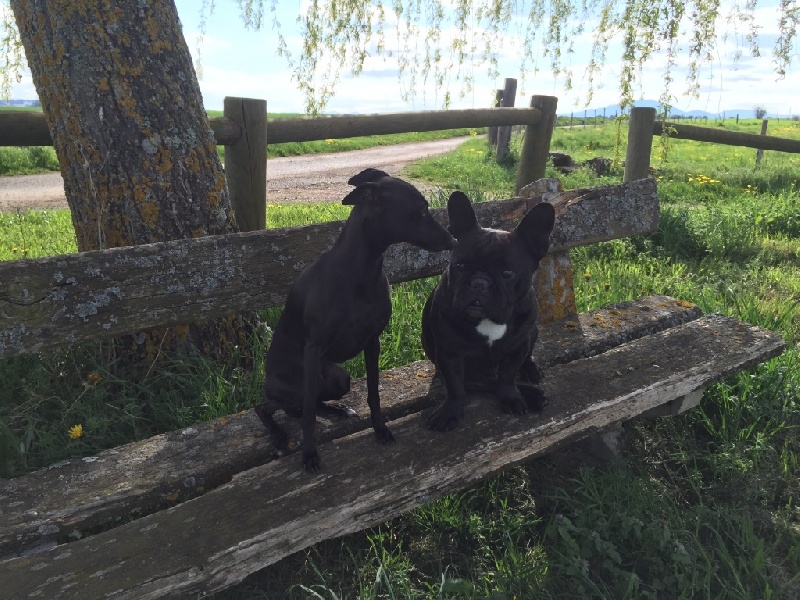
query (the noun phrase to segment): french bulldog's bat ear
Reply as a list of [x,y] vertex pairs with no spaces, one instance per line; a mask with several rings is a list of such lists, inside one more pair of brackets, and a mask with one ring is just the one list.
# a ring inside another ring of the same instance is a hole
[[532,254],[537,260],[541,260],[546,254],[549,248],[550,235],[553,229],[555,220],[555,209],[550,203],[542,202],[529,210],[517,226],[514,231],[518,235],[527,242]]
[[348,184],[355,186],[357,186],[368,183],[374,183],[385,177],[389,177],[389,175],[383,171],[373,168],[368,168],[355,175],[348,180]]
[[448,230],[453,236],[457,238],[473,228],[479,227],[475,213],[469,198],[462,191],[455,191],[450,195],[447,206],[449,222]]
[[[362,205],[373,201],[379,194],[378,190],[379,184],[372,182],[361,183],[342,200],[342,205]],[[351,184],[354,178],[350,180]]]

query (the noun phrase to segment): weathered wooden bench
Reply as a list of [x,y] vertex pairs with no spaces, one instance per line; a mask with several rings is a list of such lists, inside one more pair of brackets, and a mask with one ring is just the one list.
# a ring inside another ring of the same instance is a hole
[[[545,388],[551,402],[543,413],[515,417],[500,412],[494,401],[472,396],[463,422],[449,434],[429,431],[421,414],[439,400],[428,397],[433,367],[425,360],[381,373],[382,399],[397,443],[378,446],[371,431],[362,380],[345,400],[359,415],[347,420],[320,420],[318,430],[324,462],[321,474],[308,476],[294,457],[272,460],[269,438],[251,410],[64,463],[12,480],[0,480],[0,588],[3,598],[169,598],[209,593],[235,584],[250,574],[320,540],[367,528],[565,443],[601,431],[639,415],[677,414],[697,403],[706,387],[723,377],[780,354],[784,345],[781,336],[721,315],[705,315],[692,303],[657,295],[577,314],[568,251],[575,246],[656,231],[659,211],[655,182],[640,181],[573,192],[558,192],[551,181],[537,182],[521,198],[475,205],[482,225],[510,229],[531,205],[544,199],[558,208],[550,254],[539,271],[541,333],[534,357],[545,370]],[[179,323],[280,304],[295,274],[337,236],[340,222],[313,226],[171,242],[0,265],[0,357],[137,330],[158,324]],[[385,265],[393,282],[436,275],[448,258],[400,245],[389,252]]]

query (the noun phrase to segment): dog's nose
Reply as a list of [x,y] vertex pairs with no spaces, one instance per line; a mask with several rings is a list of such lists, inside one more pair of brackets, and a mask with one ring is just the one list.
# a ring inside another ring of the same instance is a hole
[[473,291],[480,292],[485,292],[490,288],[491,284],[490,280],[484,276],[474,276],[470,282],[470,286]]

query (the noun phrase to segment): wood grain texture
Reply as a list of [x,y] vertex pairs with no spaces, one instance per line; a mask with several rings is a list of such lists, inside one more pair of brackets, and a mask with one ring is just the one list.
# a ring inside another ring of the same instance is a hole
[[652,107],[633,107],[630,113],[624,175],[624,181],[631,181],[648,177],[649,173],[651,150],[653,139],[653,128],[656,116],[656,109]]
[[241,132],[238,140],[225,148],[225,174],[231,202],[240,232],[264,230],[266,226],[267,131],[267,102],[262,100],[226,97],[224,101],[225,116],[237,123]]
[[[66,461],[18,478],[0,482],[0,557],[69,540],[79,535],[169,507],[202,494],[229,481],[235,474],[271,460],[271,444],[260,422],[251,410],[108,450],[91,459]],[[542,327],[534,356],[540,366],[547,368],[579,358],[593,356],[615,346],[699,318],[700,312],[696,306],[662,296],[655,296],[582,314],[573,322],[561,322]],[[433,366],[425,360],[381,373],[383,414],[390,421],[432,406],[426,392],[433,373]],[[323,442],[371,428],[364,380],[355,380],[350,393],[341,401],[356,412],[357,418],[336,420],[322,415],[318,417],[318,439]],[[301,438],[297,422],[283,417],[282,422],[297,444]]]
[[628,419],[675,398],[690,394],[729,374],[777,355],[784,347],[779,335],[714,314],[622,345],[591,358],[577,360],[548,370],[544,386],[551,402],[543,414],[514,417],[502,413],[491,399],[471,397],[464,419],[454,431],[444,434],[425,428],[423,414],[412,414],[392,422],[396,444],[377,447],[371,431],[364,431],[320,446],[324,469],[319,476],[307,476],[294,458],[279,460],[245,471],[230,482],[196,499],[99,534],[30,555],[0,562],[0,586],[6,598],[48,597],[137,598],[182,597],[219,590],[236,583],[253,572],[315,542],[366,528],[471,484],[558,445]]
[[[40,259],[2,262],[0,268],[0,357],[135,332],[162,325],[177,325],[282,305],[289,287],[299,273],[335,241],[341,229],[341,221],[311,226],[214,236],[95,251]],[[654,181],[642,181],[563,193],[544,198],[556,205],[558,217],[550,248],[554,252],[596,241],[655,231],[658,220],[658,201]],[[448,262],[448,253],[432,253],[403,244],[392,246],[386,254],[385,269],[392,283],[440,274]],[[477,215],[483,226],[507,229],[514,227],[529,206],[524,198],[475,205]],[[433,211],[439,222],[446,223],[444,208]]]
[[[716,128],[703,127],[667,122],[666,126],[670,132],[670,137],[705,142],[747,147],[758,149],[780,151],[794,153],[800,153],[800,140],[774,137],[747,133],[728,131]],[[654,135],[662,135],[664,125],[660,122],[655,122],[653,128]]]

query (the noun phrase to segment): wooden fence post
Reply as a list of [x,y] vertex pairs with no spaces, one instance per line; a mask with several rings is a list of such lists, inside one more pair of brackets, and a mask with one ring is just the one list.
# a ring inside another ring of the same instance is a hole
[[[497,136],[498,126],[490,126],[488,132],[488,136],[489,142],[492,147],[496,147],[497,143]],[[501,89],[497,89],[493,106],[495,108],[502,106],[503,90]]]
[[[760,167],[761,161],[763,157],[764,149],[758,148],[756,156],[756,168]],[[765,136],[767,131],[768,123],[768,119],[763,119],[762,122],[761,132],[760,135]]]
[[633,107],[630,112],[628,141],[623,182],[627,182],[648,177],[649,175],[650,159],[656,113],[656,109],[651,107]]
[[265,229],[266,225],[267,111],[266,100],[226,97],[224,101],[224,115],[240,125],[242,133],[238,141],[225,147],[225,171],[230,199],[241,232]]
[[530,108],[538,108],[541,112],[541,119],[535,124],[530,124],[526,126],[518,169],[515,189],[517,193],[522,187],[545,176],[552,135],[556,120],[557,96],[531,96]]
[[[497,137],[496,160],[499,163],[503,162],[508,154],[510,138],[511,138],[512,126],[502,126],[497,128]],[[513,78],[505,78],[504,83],[503,96],[501,104],[502,107],[514,107],[516,94],[517,80]]]

